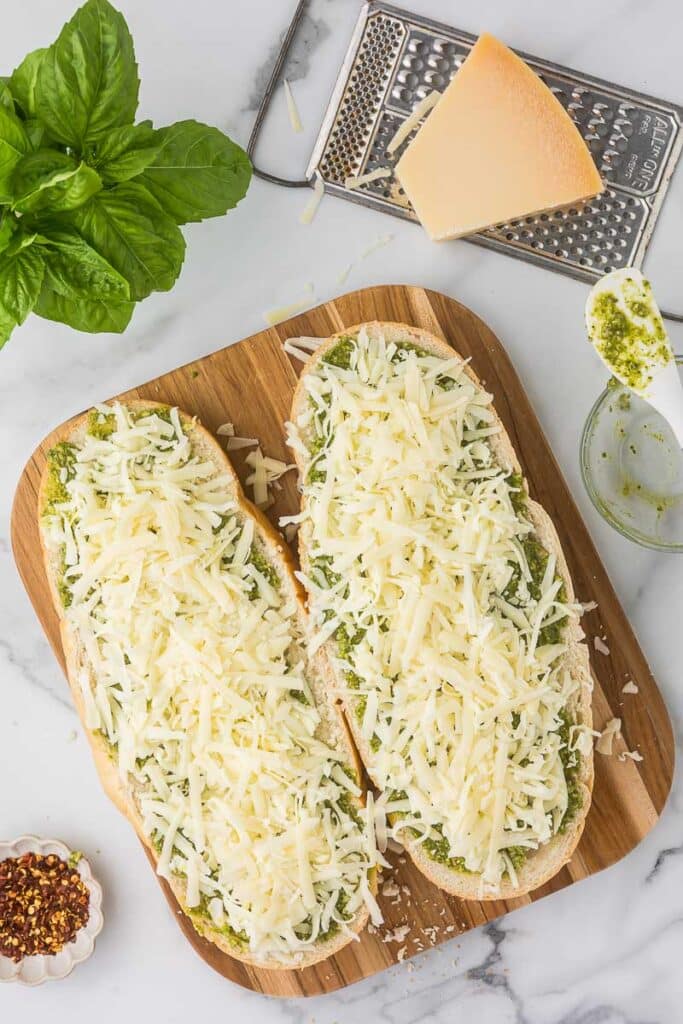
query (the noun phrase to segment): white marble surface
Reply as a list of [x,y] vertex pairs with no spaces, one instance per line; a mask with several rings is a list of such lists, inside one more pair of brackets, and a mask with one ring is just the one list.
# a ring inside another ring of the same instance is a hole
[[[327,197],[311,227],[299,226],[298,215],[306,196],[254,182],[246,202],[226,219],[189,227],[187,262],[175,291],[147,299],[124,337],[90,337],[32,318],[0,353],[0,836],[26,832],[53,835],[87,851],[105,888],[105,927],[94,956],[69,979],[33,991],[10,985],[0,988],[0,1020],[33,1024],[48,1017],[58,1024],[96,1019],[100,1024],[145,1018],[166,1022],[249,1017],[256,1023],[378,1021],[394,1024],[457,1021],[500,1024],[675,1024],[683,1019],[683,788],[679,777],[661,822],[636,852],[607,872],[423,957],[411,971],[406,964],[335,995],[303,1002],[277,1002],[242,991],[213,973],[188,948],[173,922],[132,832],[102,795],[66,687],[14,570],[9,542],[9,514],[15,482],[32,448],[52,426],[86,405],[251,333],[262,326],[262,310],[300,296],[309,281],[321,301],[338,293],[337,275],[378,233],[393,232],[395,241],[357,266],[344,288],[393,282],[425,284],[458,298],[485,318],[502,339],[521,375],[668,702],[680,742],[683,718],[680,625],[683,612],[683,561],[638,549],[611,531],[592,509],[580,482],[577,451],[581,426],[605,375],[583,338],[581,313],[586,287],[463,243],[432,246],[417,228]],[[223,127],[245,142],[267,61],[294,5],[293,0],[119,0],[133,31],[142,72],[141,113],[159,124],[191,115]],[[681,0],[574,0],[563,5],[536,0],[412,0],[413,8],[474,32],[487,28],[515,46],[683,103],[680,45],[683,32]],[[292,136],[280,96],[269,125],[261,160],[297,174],[308,160],[312,139],[357,11],[357,0],[315,0],[290,73],[308,132]],[[52,39],[72,9],[71,0],[24,0],[3,6],[0,69],[10,69],[27,51]],[[664,305],[683,307],[681,243],[683,221],[683,169],[679,169],[647,265]],[[683,351],[683,328],[672,330],[675,347]]]

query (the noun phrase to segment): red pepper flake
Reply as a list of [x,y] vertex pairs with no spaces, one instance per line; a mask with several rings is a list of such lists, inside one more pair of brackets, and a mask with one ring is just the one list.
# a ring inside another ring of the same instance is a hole
[[30,852],[16,858],[10,858],[0,861],[0,954],[16,961],[35,954],[56,954],[75,937],[77,932],[88,922],[90,893],[76,868],[54,854],[43,855]]

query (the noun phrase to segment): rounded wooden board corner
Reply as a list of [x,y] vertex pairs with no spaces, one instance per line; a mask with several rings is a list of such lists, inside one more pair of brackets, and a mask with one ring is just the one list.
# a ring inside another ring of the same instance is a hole
[[[197,935],[162,878],[158,880],[179,926],[198,955],[213,969],[243,987],[278,997],[317,995],[344,987],[399,962],[399,949],[405,944],[405,959],[609,867],[635,848],[657,822],[672,785],[675,747],[672,726],[660,692],[505,349],[485,322],[461,303],[438,292],[411,285],[385,285],[350,292],[115,397],[147,398],[174,404],[197,416],[210,431],[229,419],[239,435],[259,437],[265,452],[286,459],[283,423],[288,417],[299,364],[285,354],[280,342],[299,335],[322,337],[369,320],[404,322],[437,333],[467,358],[492,395],[520,459],[532,493],[554,519],[580,601],[596,601],[599,607],[583,616],[587,637],[608,635],[610,655],[597,654],[589,643],[595,686],[593,708],[598,729],[611,717],[620,717],[628,750],[638,749],[645,759],[640,763],[597,754],[593,801],[581,842],[570,862],[547,884],[520,900],[485,903],[456,900],[437,889],[404,858],[393,856],[393,875],[399,886],[399,898],[379,896],[388,931],[410,922],[411,930],[403,944],[384,942],[379,934],[365,931],[360,938],[323,963],[297,971],[260,970],[237,961]],[[18,570],[46,635],[63,666],[61,644],[40,555],[37,515],[37,489],[53,431],[32,454],[20,479],[13,504],[11,525],[12,547]],[[298,510],[296,483],[289,474],[268,515],[276,525],[279,517]],[[640,692],[624,700],[620,689],[627,675],[637,680]],[[249,470],[240,451],[232,459],[243,484]],[[248,386],[250,401],[243,401]]]

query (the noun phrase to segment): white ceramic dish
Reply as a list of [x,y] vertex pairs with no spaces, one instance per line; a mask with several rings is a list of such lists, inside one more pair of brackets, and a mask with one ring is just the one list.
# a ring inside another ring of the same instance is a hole
[[[18,981],[28,985],[37,985],[48,980],[56,980],[66,977],[76,965],[87,959],[93,951],[96,937],[101,930],[103,924],[101,887],[93,876],[88,860],[82,856],[77,865],[77,869],[90,894],[90,912],[88,922],[77,934],[74,940],[68,944],[57,954],[29,956],[18,962],[0,955],[0,981]],[[43,855],[54,854],[67,861],[72,851],[61,842],[49,839],[40,839],[34,836],[23,836],[11,841],[0,841],[0,861],[32,852]]]

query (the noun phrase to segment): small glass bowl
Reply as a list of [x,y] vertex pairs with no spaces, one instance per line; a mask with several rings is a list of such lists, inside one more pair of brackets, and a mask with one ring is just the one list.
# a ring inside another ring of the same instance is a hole
[[[646,402],[613,378],[595,403],[585,424],[581,441],[580,458],[583,481],[592,502],[606,521],[623,535],[645,547],[670,552],[683,552],[683,453],[668,423]],[[683,355],[676,355],[679,374],[683,374]]]

